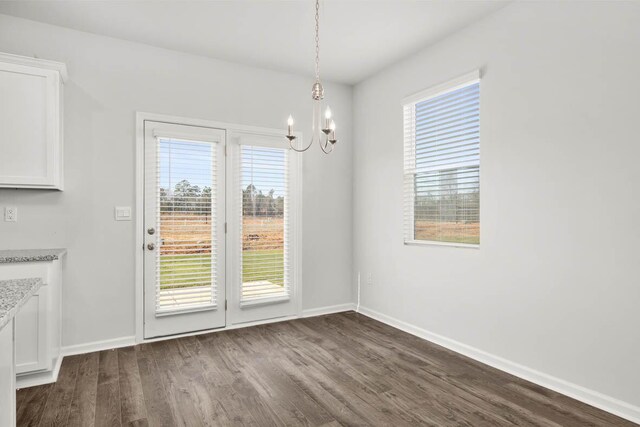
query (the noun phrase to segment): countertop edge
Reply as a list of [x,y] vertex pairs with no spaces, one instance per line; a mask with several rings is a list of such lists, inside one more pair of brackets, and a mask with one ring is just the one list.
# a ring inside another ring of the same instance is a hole
[[[0,281],[0,284],[11,282],[25,282],[24,285],[29,287],[28,289],[17,301],[13,302],[12,306],[0,319],[0,330],[2,330],[6,325],[10,323],[20,309],[44,284],[41,278],[27,278],[25,279],[20,279],[4,280]],[[2,298],[3,294],[0,294],[0,298]]]
[[68,252],[65,248],[52,248],[50,249],[38,249],[4,250],[0,250],[0,264],[22,263],[29,262],[49,262],[58,260]]

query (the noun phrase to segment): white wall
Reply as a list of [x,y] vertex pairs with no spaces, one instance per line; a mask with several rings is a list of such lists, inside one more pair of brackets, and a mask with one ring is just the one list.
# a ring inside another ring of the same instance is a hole
[[[113,206],[135,206],[134,176],[135,154],[135,111],[142,111],[272,128],[284,128],[288,114],[293,112],[302,131],[310,128],[312,79],[234,64],[89,34],[0,15],[0,51],[66,62],[71,80],[65,85],[65,191],[0,190],[0,206],[18,206],[20,220],[16,223],[0,222],[0,249],[66,247],[68,251],[64,281],[63,345],[68,346],[134,335],[134,223],[113,221]],[[327,98],[340,121],[342,138],[334,154],[326,158],[317,147],[304,155],[303,200],[303,308],[308,309],[351,302],[352,244],[351,239],[352,197],[351,87],[326,83]]]
[[[362,285],[362,306],[426,330],[630,404],[640,406],[640,250],[640,182],[638,122],[640,117],[640,2],[518,2],[357,85],[354,91],[354,251],[354,271],[373,275],[373,286]],[[481,94],[481,249],[404,246],[402,230],[402,98],[480,67],[482,71]]]

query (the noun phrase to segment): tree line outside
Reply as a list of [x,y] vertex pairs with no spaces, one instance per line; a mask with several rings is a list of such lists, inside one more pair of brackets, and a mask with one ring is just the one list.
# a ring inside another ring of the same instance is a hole
[[[160,202],[161,212],[166,213],[172,212],[189,213],[204,215],[208,215],[211,210],[211,198],[212,192],[211,187],[207,186],[202,187],[192,184],[187,180],[182,180],[175,185],[173,191],[169,192],[166,188],[160,187]],[[257,189],[253,184],[249,184],[246,188],[242,190],[243,194],[242,211],[244,216],[273,217],[282,217],[284,213],[284,197],[281,195],[275,195],[275,189],[269,190],[266,194],[261,190]]]

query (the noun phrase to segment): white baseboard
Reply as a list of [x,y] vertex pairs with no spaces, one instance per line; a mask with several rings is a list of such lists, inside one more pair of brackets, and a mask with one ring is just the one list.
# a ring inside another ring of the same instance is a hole
[[123,347],[132,346],[136,344],[134,336],[127,336],[129,337],[124,337],[100,341],[91,342],[89,343],[62,347],[62,355],[67,356],[82,354],[98,351],[107,350]]
[[515,376],[552,390],[631,421],[640,424],[640,408],[631,404],[558,378],[491,354],[484,351],[426,330],[368,308],[360,306],[359,313],[426,340]]
[[56,362],[52,370],[27,374],[21,374],[16,376],[16,389],[32,387],[56,382],[57,380],[61,365],[64,357],[61,354],[56,360]]
[[323,307],[304,310],[302,312],[301,318],[311,317],[329,314],[355,310],[356,305],[352,303],[343,304]]

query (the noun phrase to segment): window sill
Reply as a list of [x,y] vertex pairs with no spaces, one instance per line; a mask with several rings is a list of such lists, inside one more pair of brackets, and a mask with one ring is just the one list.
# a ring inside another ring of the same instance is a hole
[[189,307],[185,307],[174,309],[169,308],[162,310],[156,310],[155,317],[160,317],[169,316],[177,314],[181,314],[197,312],[213,310],[217,310],[217,304],[207,304],[205,305],[196,305]]
[[451,242],[426,241],[418,240],[410,240],[408,241],[404,241],[404,245],[419,246],[436,246],[453,247],[475,249],[480,249],[480,244],[455,243]]
[[290,295],[279,296],[262,298],[257,298],[244,301],[240,301],[240,307],[242,308],[254,306],[258,305],[262,305],[276,303],[285,302],[290,300]]

